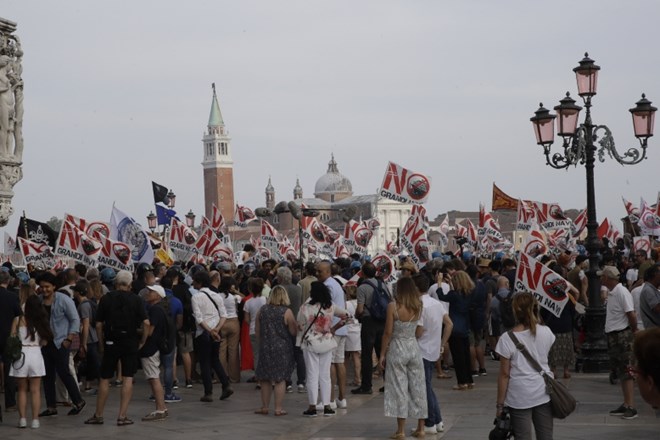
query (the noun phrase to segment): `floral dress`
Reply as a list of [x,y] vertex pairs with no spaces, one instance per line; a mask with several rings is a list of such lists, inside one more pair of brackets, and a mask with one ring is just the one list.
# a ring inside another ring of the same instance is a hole
[[427,407],[425,377],[422,357],[415,334],[416,328],[422,325],[422,319],[404,322],[399,320],[398,314],[395,310],[395,318],[393,331],[386,357],[385,380],[384,411],[385,416],[389,417],[423,419],[427,418],[428,412]]
[[278,306],[267,304],[260,309],[258,316],[260,333],[259,336],[259,358],[255,375],[258,380],[263,380],[275,382],[279,382],[290,378],[295,366],[292,339],[287,326],[285,322],[284,315],[287,310],[286,306]]

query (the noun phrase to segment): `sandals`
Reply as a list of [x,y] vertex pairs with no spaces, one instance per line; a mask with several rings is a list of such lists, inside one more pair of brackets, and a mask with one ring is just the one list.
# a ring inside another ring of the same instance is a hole
[[454,376],[442,372],[437,374],[437,378],[442,379],[450,379]]
[[104,420],[103,417],[100,417],[95,414],[93,416],[88,419],[84,421],[84,424],[93,425],[100,425],[104,424]]
[[268,415],[269,413],[269,412],[268,408],[261,408],[259,409],[254,411],[254,414],[263,415]]
[[401,440],[405,439],[405,433],[402,433],[396,432],[390,436],[389,437],[390,439],[397,440]]
[[414,437],[421,438],[425,437],[425,433],[424,430],[414,430],[411,435]]
[[117,419],[117,426],[123,426],[135,424],[133,423],[135,422],[127,417],[121,417]]
[[454,386],[453,385],[452,390],[460,391],[463,391],[468,390],[468,385],[466,384],[459,384]]
[[288,414],[288,412],[284,410],[279,410],[281,411],[275,411],[274,414],[276,416],[284,416]]

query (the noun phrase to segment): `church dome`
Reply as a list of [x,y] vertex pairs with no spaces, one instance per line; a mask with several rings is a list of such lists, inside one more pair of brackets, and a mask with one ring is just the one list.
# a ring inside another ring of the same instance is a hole
[[327,173],[322,176],[317,180],[314,193],[316,197],[320,198],[324,195],[335,195],[348,196],[352,195],[352,185],[349,179],[339,172],[334,156],[333,154],[328,165]]

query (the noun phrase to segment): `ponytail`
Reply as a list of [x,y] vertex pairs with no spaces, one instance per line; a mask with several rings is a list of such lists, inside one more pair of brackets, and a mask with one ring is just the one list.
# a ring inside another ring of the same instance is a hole
[[539,303],[530,292],[519,292],[514,295],[512,301],[512,307],[516,322],[529,329],[532,335],[536,336],[536,328],[539,323]]

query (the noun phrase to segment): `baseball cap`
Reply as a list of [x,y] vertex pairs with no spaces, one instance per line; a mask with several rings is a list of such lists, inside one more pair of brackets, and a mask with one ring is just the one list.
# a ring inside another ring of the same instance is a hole
[[612,266],[604,266],[603,269],[597,272],[597,275],[600,276],[604,275],[608,278],[614,279],[618,279],[620,277],[620,273],[618,269],[616,267]]
[[157,292],[161,298],[165,298],[167,296],[163,287],[159,285],[152,285],[150,286],[146,286],[147,289]]

